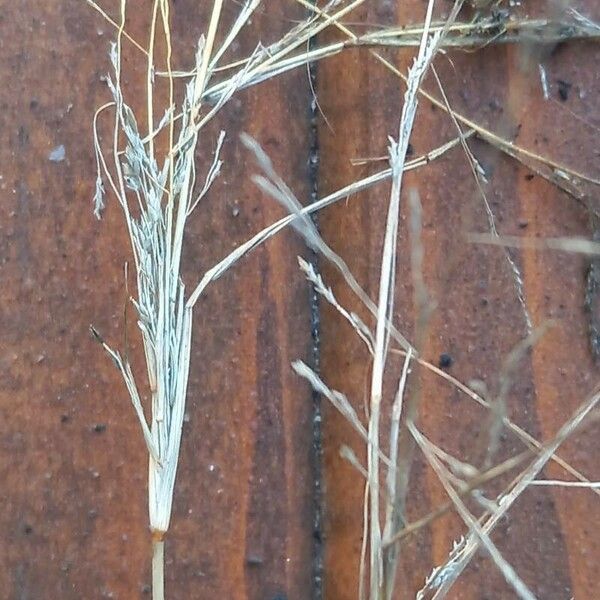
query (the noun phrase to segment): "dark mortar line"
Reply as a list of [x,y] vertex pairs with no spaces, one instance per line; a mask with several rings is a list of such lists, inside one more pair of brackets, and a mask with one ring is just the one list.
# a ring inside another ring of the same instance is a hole
[[[312,416],[313,434],[312,439],[313,483],[313,551],[312,576],[312,600],[323,600],[324,584],[323,578],[324,566],[323,508],[323,456],[321,395],[313,390],[312,395],[313,412]],[[311,203],[317,202],[318,197],[319,153],[318,126],[318,107],[316,97],[317,71],[317,63],[309,63],[308,68],[308,75],[310,84],[309,109],[309,146],[308,165],[309,198]],[[310,360],[311,366],[316,373],[320,374],[320,332],[321,328],[319,298],[314,287],[311,283],[309,291],[311,334],[311,345]],[[316,252],[309,250],[309,259],[314,264],[317,271],[319,262]],[[317,228],[319,227],[317,213],[313,213],[312,218]],[[309,42],[310,50],[314,47],[317,39],[313,38]]]

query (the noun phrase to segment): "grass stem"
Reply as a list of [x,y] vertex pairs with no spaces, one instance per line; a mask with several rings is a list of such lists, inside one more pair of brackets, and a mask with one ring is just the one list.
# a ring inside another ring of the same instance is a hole
[[153,534],[152,543],[152,596],[153,600],[164,600],[165,596],[164,591],[164,538],[159,534]]

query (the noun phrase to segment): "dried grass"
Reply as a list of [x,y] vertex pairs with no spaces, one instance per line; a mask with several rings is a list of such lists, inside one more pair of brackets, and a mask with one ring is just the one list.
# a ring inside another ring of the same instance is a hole
[[[292,368],[341,413],[364,442],[366,465],[345,445],[340,452],[365,480],[363,545],[361,553],[359,599],[392,600],[402,541],[450,510],[456,511],[466,524],[465,537],[457,541],[446,562],[434,569],[416,598],[443,598],[481,545],[520,598],[531,600],[535,596],[491,541],[492,529],[530,485],[580,487],[600,495],[599,482],[592,482],[557,455],[558,448],[598,405],[598,393],[585,402],[549,442],[541,443],[509,419],[505,403],[519,359],[538,337],[527,312],[520,273],[507,248],[526,245],[596,255],[600,245],[581,239],[533,240],[500,236],[481,181],[482,172],[466,141],[475,135],[552,182],[580,202],[589,202],[583,184],[600,185],[597,179],[507,141],[452,109],[434,68],[441,99],[424,90],[423,81],[437,53],[450,46],[477,48],[490,43],[565,39],[566,30],[549,20],[457,22],[462,2],[457,0],[445,22],[433,22],[434,0],[429,0],[422,26],[382,29],[358,36],[342,21],[366,0],[331,0],[322,7],[298,0],[310,14],[274,43],[264,47],[259,39],[250,57],[223,63],[240,32],[247,26],[262,0],[245,0],[228,32],[221,33],[222,0],[213,1],[205,35],[198,40],[193,71],[186,72],[173,67],[168,0],[153,0],[148,44],[142,45],[125,30],[127,1],[121,0],[119,19],[114,19],[91,0],[85,0],[117,29],[116,41],[110,53],[113,72],[107,83],[113,99],[98,109],[93,119],[94,145],[98,169],[94,212],[101,216],[106,186],[119,202],[129,233],[136,275],[136,296],[132,298],[143,344],[152,399],[148,421],[129,360],[91,329],[119,370],[139,421],[149,456],[149,517],[153,538],[153,598],[164,599],[164,536],[169,527],[188,381],[194,308],[208,285],[222,276],[248,253],[290,225],[303,238],[307,246],[331,263],[371,316],[371,324],[343,305],[313,265],[299,258],[300,268],[321,298],[332,306],[363,342],[372,363],[366,424],[355,410],[350,396],[330,388],[318,373],[299,360]],[[216,140],[205,140],[205,127],[238,91],[352,47],[363,47],[406,85],[396,139],[389,139],[389,167],[345,186],[305,207],[277,172],[259,143],[245,134],[241,140],[261,171],[252,180],[266,196],[277,202],[290,214],[258,232],[205,272],[189,294],[181,277],[181,258],[187,219],[201,208],[202,201],[223,168],[220,152],[227,135],[223,131]],[[501,372],[499,395],[492,401],[423,359],[420,352],[433,308],[422,274],[421,205],[417,190],[409,191],[410,262],[418,323],[413,343],[394,326],[395,277],[398,260],[398,232],[404,172],[423,167],[459,145],[465,153],[486,209],[490,234],[473,234],[469,241],[503,246],[531,335],[509,355]],[[309,215],[389,180],[390,189],[376,303],[363,289],[344,260],[322,238]],[[481,469],[458,459],[432,442],[418,427],[420,391],[408,383],[415,370],[441,378],[490,412],[487,452]],[[448,113],[457,130],[457,137],[424,155],[407,161],[408,145],[421,96]],[[450,500],[411,524],[405,513],[414,451],[420,451],[438,477]],[[146,83],[147,123],[142,127],[128,103],[121,76],[124,42],[147,61]],[[406,76],[372,47],[414,46],[419,50]],[[527,450],[494,466],[500,434],[505,428],[514,432],[527,445]],[[493,502],[483,497],[482,486],[530,458],[531,462]],[[569,11],[569,37],[598,37],[598,27],[577,12]],[[549,460],[563,466],[577,481],[535,479]],[[344,40],[310,48],[307,43],[328,28],[340,30]],[[198,182],[194,157],[199,149],[211,159],[202,183]],[[155,87],[166,82],[169,100],[166,106],[155,106]],[[101,139],[100,120],[106,112],[114,115],[109,139]],[[383,380],[391,375],[397,379],[394,396],[385,404]],[[156,68],[157,37],[162,35],[164,72]],[[466,498],[475,498],[484,511],[478,518],[467,507]],[[389,356],[399,354],[404,358],[401,371],[396,374]],[[389,410],[389,433],[382,432],[385,410]],[[167,152],[158,152],[158,139],[167,140]]]

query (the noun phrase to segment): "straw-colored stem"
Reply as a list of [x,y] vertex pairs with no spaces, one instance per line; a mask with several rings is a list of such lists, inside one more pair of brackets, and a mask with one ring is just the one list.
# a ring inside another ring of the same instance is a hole
[[164,539],[161,534],[154,533],[152,539],[152,596],[153,600],[164,600],[165,596],[164,591]]

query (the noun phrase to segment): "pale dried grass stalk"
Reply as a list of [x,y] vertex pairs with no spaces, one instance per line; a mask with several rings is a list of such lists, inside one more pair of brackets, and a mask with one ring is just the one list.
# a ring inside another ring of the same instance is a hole
[[411,433],[434,470],[458,512],[468,526],[471,533],[485,548],[507,581],[511,585],[522,600],[535,600],[535,597],[516,573],[512,566],[508,563],[497,549],[487,534],[465,506],[459,495],[450,482],[450,474],[438,459],[431,443],[416,427],[410,420],[407,425]]
[[[351,196],[355,195],[391,178],[392,169],[385,169],[353,182],[301,209],[296,213],[290,214],[262,229],[245,242],[241,244],[209,270],[205,274],[190,296],[188,303],[193,306],[208,285],[219,278],[236,263],[257,247],[298,220],[317,212],[342,200],[348,200]],[[426,154],[406,162],[404,169],[408,171],[425,166],[454,148],[461,142],[456,138]],[[392,334],[401,346],[409,348],[410,344],[402,343],[403,336],[391,328]]]
[[[321,23],[314,25],[311,20],[301,23],[267,50],[260,43],[250,58],[218,85],[213,82],[218,63],[261,2],[246,2],[221,46],[214,48],[224,0],[214,0],[206,34],[199,39],[195,55],[195,67],[190,74],[173,71],[168,0],[153,0],[148,47],[144,50],[125,30],[127,0],[120,0],[120,18],[117,24],[94,2],[88,2],[117,28],[117,39],[109,51],[114,74],[106,79],[113,99],[97,110],[93,121],[94,145],[98,170],[94,211],[99,218],[104,207],[105,181],[116,197],[123,212],[132,247],[137,282],[137,297],[131,299],[135,307],[145,355],[148,381],[152,398],[149,423],[146,417],[136,382],[128,359],[110,347],[97,332],[93,331],[118,368],[124,380],[141,427],[149,455],[149,518],[153,539],[153,594],[156,599],[164,598],[164,536],[169,526],[184,414],[190,362],[193,307],[204,288],[201,283],[188,298],[180,273],[184,234],[187,222],[219,174],[222,165],[219,155],[225,136],[224,131],[219,135],[211,164],[203,184],[197,189],[195,158],[201,131],[240,87],[272,76],[285,70],[267,68],[297,47],[299,36],[309,36],[326,26]],[[134,112],[125,99],[121,80],[122,50],[124,38],[143,51],[147,64],[146,75],[147,131],[142,133]],[[162,119],[155,128],[155,48],[160,27],[164,36],[166,72],[169,100]],[[114,110],[110,161],[105,156],[100,141],[99,118],[107,110]],[[176,106],[174,79],[177,75],[188,78],[180,103]],[[158,156],[155,141],[159,135],[168,139],[168,149],[164,156]],[[220,274],[232,265],[221,265]],[[207,97],[213,101],[211,107],[205,104]]]
[[[554,160],[548,157],[540,155],[516,144],[512,141],[505,139],[488,129],[478,124],[459,112],[451,109],[451,113],[454,118],[465,126],[475,131],[480,138],[505,154],[517,160],[532,171],[558,187],[578,201],[583,203],[596,212],[589,204],[587,196],[581,189],[581,184],[585,182],[600,187],[600,180]],[[387,59],[374,50],[369,48],[369,53],[390,72],[407,84],[408,80],[406,75]],[[360,38],[349,27],[338,20],[332,19],[332,26],[340,31],[355,44]],[[450,111],[444,102],[422,87],[418,90],[420,95],[445,112]],[[448,20],[442,26],[441,31],[448,33],[451,29],[453,21],[462,5],[462,0],[455,3]],[[325,10],[312,5],[305,0],[295,0],[306,6],[324,18],[329,16]],[[577,20],[587,19],[575,11],[571,10],[573,17]],[[599,27],[588,20],[584,25]],[[418,29],[421,34],[424,25],[418,25]],[[445,37],[440,41],[443,44]]]
[[[587,416],[594,410],[600,401],[600,392],[597,392],[581,405],[563,425],[552,440],[545,444],[542,450],[534,460],[496,501],[497,509],[482,520],[481,531],[489,535],[493,529],[522,493],[535,481],[537,476],[560,446],[582,423]],[[480,538],[475,533],[470,533],[467,538],[455,544],[454,548],[445,564],[435,568],[417,598],[431,597],[435,600],[440,600],[445,597],[456,580],[470,561],[480,544]]]
[[374,352],[373,348],[374,344],[373,335],[369,328],[357,314],[346,309],[338,302],[331,288],[325,285],[321,276],[315,270],[313,265],[300,257],[297,258],[301,269],[305,274],[308,281],[312,283],[315,291],[337,310],[340,315],[349,323],[356,333],[364,342],[371,356]]
[[[464,35],[466,24],[453,24],[462,2],[456,2],[446,23],[432,23],[433,0],[429,2],[424,25],[401,32],[379,32],[358,37],[340,21],[365,0],[354,0],[346,4],[332,0],[321,9],[311,5],[312,15],[267,48],[259,42],[250,57],[222,66],[218,64],[260,4],[260,0],[246,0],[220,48],[215,48],[223,1],[214,0],[206,37],[198,42],[195,68],[189,72],[172,70],[168,0],[154,0],[149,45],[147,51],[125,31],[125,0],[120,0],[120,23],[114,21],[92,1],[86,0],[119,30],[111,55],[115,79],[108,82],[114,99],[100,108],[94,118],[94,143],[98,168],[95,211],[98,216],[103,208],[104,183],[108,183],[122,207],[131,240],[137,276],[137,297],[134,301],[143,342],[152,400],[151,421],[147,421],[130,364],[93,330],[121,373],[135,409],[149,453],[149,510],[153,541],[153,579],[155,599],[164,597],[164,535],[169,525],[189,369],[193,307],[208,284],[218,278],[246,254],[288,225],[295,228],[312,248],[327,258],[342,274],[347,284],[376,318],[375,334],[357,315],[343,307],[312,265],[300,260],[301,268],[320,294],[348,321],[373,356],[368,427],[364,426],[346,395],[331,389],[305,364],[297,361],[292,366],[347,419],[366,443],[367,470],[348,448],[343,455],[365,478],[365,543],[362,550],[359,597],[391,599],[397,560],[397,542],[410,528],[401,528],[410,459],[399,456],[399,438],[406,383],[411,364],[422,365],[489,409],[492,404],[444,372],[420,358],[416,350],[394,326],[392,317],[402,173],[424,165],[461,143],[479,182],[479,171],[465,141],[473,132],[577,196],[580,181],[600,182],[507,142],[452,110],[442,90],[443,102],[421,89],[421,83],[437,50],[445,43],[449,31]],[[203,128],[237,91],[312,61],[333,55],[351,45],[415,43],[418,38],[419,53],[407,77],[372,50],[377,59],[407,82],[397,141],[390,139],[389,158],[390,168],[353,183],[306,207],[302,207],[258,143],[246,136],[241,139],[254,154],[263,173],[253,179],[263,191],[277,201],[291,214],[259,232],[207,272],[188,297],[179,274],[185,224],[217,178],[222,165],[219,154],[226,134],[221,133],[203,186],[197,192],[194,154]],[[558,485],[584,487],[600,494],[598,482],[591,482],[554,454],[560,444],[593,407],[578,412],[496,504],[490,503],[476,490],[481,483],[518,463],[522,455],[481,473],[432,444],[416,427],[414,401],[407,407],[407,426],[444,484],[453,505],[471,529],[467,539],[458,543],[447,563],[435,571],[423,590],[445,594],[481,543],[522,598],[534,597],[491,543],[489,532],[527,485]],[[359,285],[346,263],[325,244],[308,215],[390,178],[392,182],[381,265],[378,303],[374,303]],[[406,154],[420,94],[451,114],[460,136],[422,157],[406,162]],[[125,103],[121,86],[122,39],[127,39],[147,56],[148,132],[142,136],[132,109]],[[405,360],[391,412],[390,458],[380,448],[380,423],[384,373],[392,339],[404,349]],[[419,314],[426,320],[429,305],[420,268],[420,232],[419,201],[411,205],[412,268]],[[112,137],[112,166],[106,161],[99,139],[98,118],[109,109],[116,111]],[[158,126],[154,128],[153,77],[168,77],[169,103]],[[308,51],[299,51],[311,38],[333,24],[351,40]],[[578,478],[577,482],[533,480],[546,462],[552,458]],[[162,23],[167,49],[165,73],[154,70],[154,45],[159,19]],[[477,523],[460,498],[467,493],[477,494],[489,513],[488,520]],[[497,437],[500,425],[506,425],[537,449],[542,445],[510,421],[503,409],[495,419]],[[167,134],[170,149],[161,162],[155,155],[154,138]],[[174,78],[189,78],[180,107],[174,106]],[[382,532],[380,517],[380,498],[385,499],[385,524]],[[381,488],[380,461],[387,467],[386,486]],[[500,243],[491,214],[490,221],[495,243]],[[370,553],[367,585],[365,559]],[[470,128],[464,134],[458,121]]]
[[525,248],[530,248],[540,250],[554,250],[579,254],[592,257],[600,255],[600,243],[583,238],[573,237],[549,238],[536,238],[521,236],[511,236],[503,235],[498,237],[487,234],[478,234],[472,233],[467,236],[467,240],[473,243],[490,245],[502,247]]
[[434,2],[429,0],[424,29],[418,54],[408,76],[408,86],[404,97],[397,141],[390,140],[390,165],[392,169],[392,182],[382,255],[374,355],[370,388],[369,445],[368,458],[369,486],[369,540],[370,558],[369,562],[370,592],[370,600],[377,600],[386,589],[388,596],[391,583],[383,580],[382,534],[379,513],[380,509],[379,488],[379,457],[381,405],[383,390],[383,383],[389,340],[388,321],[393,320],[393,300],[395,276],[397,237],[402,179],[410,135],[412,130],[417,107],[417,93],[423,78],[436,51],[441,34],[439,32],[430,37],[429,32]]

